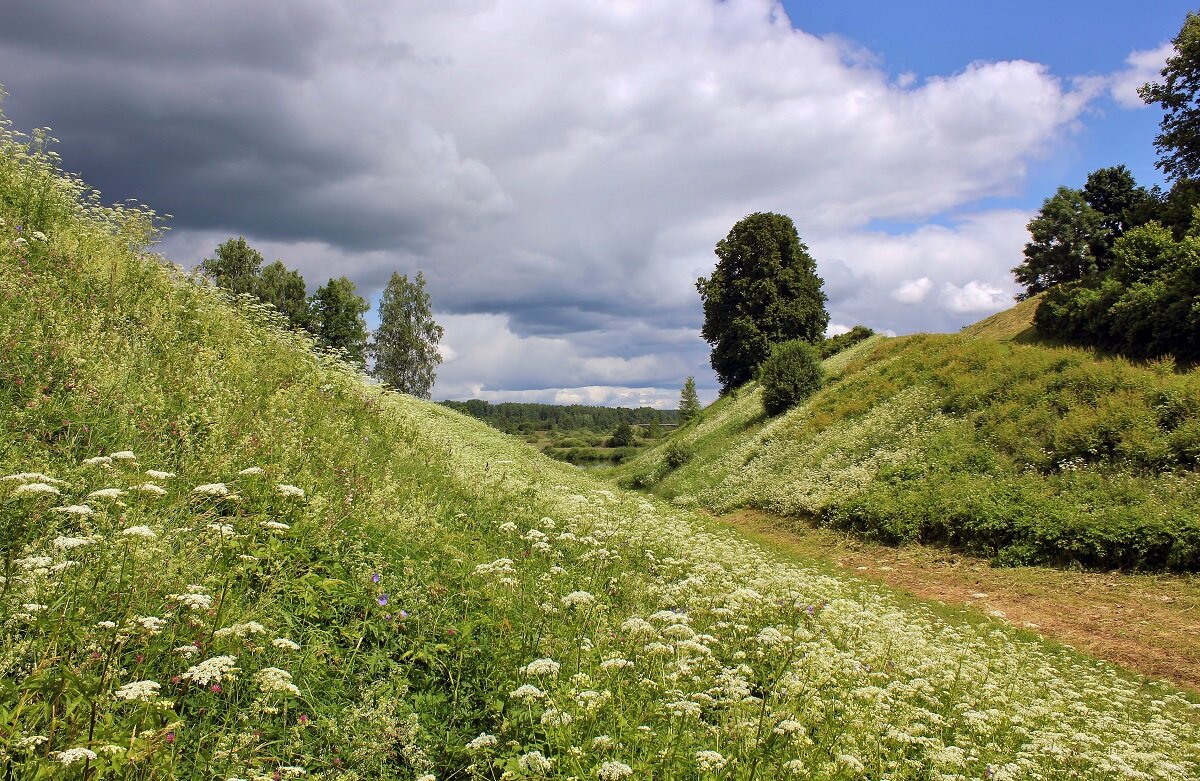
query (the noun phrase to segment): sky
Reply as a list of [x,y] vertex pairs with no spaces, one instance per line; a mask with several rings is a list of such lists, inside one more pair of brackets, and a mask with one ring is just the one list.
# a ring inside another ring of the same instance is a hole
[[193,3],[141,0],[91,4],[47,1],[9,4],[0,31],[0,83],[8,93],[2,109],[18,130],[51,127],[64,163],[113,202],[133,198],[172,218],[158,252],[190,268],[233,235],[303,273],[311,291],[331,277],[348,275],[374,306],[390,274],[425,271],[437,321],[446,328],[434,398],[675,407],[685,378],[694,375],[703,401],[716,397],[695,281],[715,267],[714,246],[741,217],[761,210],[790,215],[824,279],[833,333],[859,323],[892,334],[952,331],[1011,305],[1028,221],[1058,185],[1082,186],[1088,171],[1125,163],[1143,185],[1161,183],[1152,142],[1162,113],[1141,103],[1135,87],[1156,76],[1191,5],[1181,2],[882,0],[812,2],[760,0],[295,0]]

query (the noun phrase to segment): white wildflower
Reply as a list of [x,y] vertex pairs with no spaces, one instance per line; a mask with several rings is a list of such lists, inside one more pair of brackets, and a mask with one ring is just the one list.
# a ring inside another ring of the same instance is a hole
[[248,621],[220,629],[214,632],[214,637],[222,637],[235,636],[244,638],[253,635],[266,633],[265,627],[260,623],[253,621]]
[[14,560],[13,564],[24,570],[30,571],[48,568],[53,562],[53,558],[46,556],[32,556]]
[[112,458],[109,456],[96,456],[85,459],[81,462],[83,465],[94,466],[109,466],[112,462]]
[[29,613],[37,613],[47,609],[47,605],[36,603],[25,603],[21,605],[23,610]]
[[115,452],[110,454],[111,459],[115,460],[130,461],[137,460],[135,455],[132,451],[127,450]]
[[52,508],[54,511],[62,513],[83,516],[91,516],[94,512],[91,507],[85,504],[80,505],[71,505]]
[[510,698],[519,702],[532,702],[542,698],[546,695],[540,689],[533,685],[523,684],[509,694]]
[[194,592],[183,594],[172,594],[168,596],[169,600],[175,601],[191,609],[202,610],[211,608],[213,600],[212,596],[204,593]]
[[120,488],[110,488],[100,489],[89,493],[86,498],[89,499],[115,499],[124,495],[125,491]]
[[53,756],[63,765],[68,766],[82,760],[94,760],[98,757],[95,752],[89,749],[81,747],[76,747],[57,752],[53,752]]
[[14,490],[13,495],[17,496],[42,494],[57,495],[61,493],[59,489],[54,486],[44,482],[34,482],[21,484]]
[[531,751],[519,757],[519,767],[524,771],[531,774],[542,775],[550,771],[552,764],[551,760],[543,756],[540,751]]
[[173,650],[185,658],[191,658],[198,654],[199,650],[195,645],[190,645],[179,646]]
[[498,526],[498,530],[503,533],[508,534],[515,533],[518,529],[517,525],[511,521],[507,521]]
[[43,232],[38,230],[31,231],[31,238],[40,241],[47,241],[47,236]]
[[161,487],[153,483],[148,482],[133,487],[132,490],[157,496],[165,495],[167,491]]
[[695,759],[698,767],[701,772],[717,772],[724,768],[728,760],[723,755],[718,752],[709,750],[695,752]]
[[147,702],[159,696],[160,684],[152,680],[144,680],[129,683],[122,686],[114,692],[114,696],[117,700],[128,701],[138,701]]
[[292,677],[289,672],[275,667],[262,668],[254,677],[263,693],[284,693],[298,696],[301,692],[292,682]]
[[299,650],[301,646],[297,643],[288,638],[278,637],[271,642],[273,646],[282,650],[294,651]]
[[468,751],[477,751],[496,746],[499,740],[496,736],[486,733],[482,733],[465,744]]
[[547,676],[554,677],[558,675],[561,665],[552,659],[546,658],[542,658],[533,661],[521,668],[521,672],[528,676]]
[[11,474],[0,477],[0,481],[16,481],[24,483],[33,482],[37,482],[55,485],[65,485],[65,481],[55,478],[39,472],[25,472]]
[[202,484],[194,487],[192,493],[200,495],[223,497],[229,494],[227,486],[223,483],[212,483],[210,484]]
[[149,526],[142,525],[125,528],[122,532],[122,536],[133,537],[139,537],[149,539],[153,539],[158,536]]
[[289,524],[275,521],[262,521],[259,525],[263,528],[274,531],[285,531],[291,528]]
[[608,670],[617,670],[632,667],[634,666],[634,662],[620,657],[614,657],[606,659],[600,663],[601,669]]
[[219,682],[228,677],[232,677],[238,670],[235,656],[217,656],[206,660],[188,669],[181,677],[194,682],[199,685],[206,685],[212,682]]
[[95,538],[89,537],[80,538],[76,537],[57,536],[52,543],[55,548],[63,551],[91,545],[96,542]]
[[601,751],[611,750],[616,747],[616,743],[609,735],[600,735],[592,739],[592,747]]
[[236,531],[232,525],[219,523],[209,523],[206,528],[215,532],[224,537],[232,537],[236,536]]
[[302,498],[306,495],[303,489],[293,485],[287,484],[278,484],[276,487],[280,495],[287,497],[295,497]]
[[145,616],[143,617],[136,617],[134,621],[152,634],[157,634],[167,625],[167,621],[161,618],[153,616]]
[[105,629],[109,630],[114,629],[118,626],[115,622],[108,620],[104,620],[96,623],[94,627],[98,629]]
[[41,735],[31,735],[17,741],[16,746],[17,750],[27,750],[49,742],[49,737]]
[[154,479],[161,480],[165,480],[173,478],[177,475],[174,472],[157,470],[146,470],[144,474]]
[[508,558],[499,558],[492,562],[478,565],[474,568],[474,573],[478,575],[507,574],[516,572],[513,568],[513,560]]
[[540,723],[545,726],[558,727],[567,726],[574,720],[571,714],[554,708],[549,708],[541,714]]
[[247,476],[263,475],[264,471],[261,467],[253,466],[241,470],[237,473],[240,475]]
[[632,775],[633,771],[629,765],[616,761],[606,761],[600,765],[597,771],[597,775],[600,781],[619,781]]
[[591,593],[584,591],[574,591],[563,597],[561,601],[567,608],[580,608],[588,606],[595,602],[595,597]]

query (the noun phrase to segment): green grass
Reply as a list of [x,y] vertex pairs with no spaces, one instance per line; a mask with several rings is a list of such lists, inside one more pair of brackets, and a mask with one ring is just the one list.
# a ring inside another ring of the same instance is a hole
[[1050,563],[1126,569],[1193,571],[1200,569],[1200,484],[1196,470],[1200,453],[1200,373],[1177,373],[1170,363],[1141,365],[1083,350],[959,335],[923,335],[868,342],[829,361],[832,377],[813,399],[781,416],[765,419],[754,383],[706,411],[701,424],[675,435],[697,453],[688,464],[672,471],[665,462],[665,447],[651,451],[619,470],[625,486],[652,486],[659,495],[723,512],[746,506],[847,529],[887,543],[917,541],[949,544],[1011,564]]
[[[612,488],[445,407],[382,391],[247,300],[231,300],[146,252],[154,220],[140,209],[102,210],[48,158],[0,138],[0,495],[0,639],[0,779],[371,779],[628,778],[1108,778],[1129,768],[1152,778],[1190,778],[1200,773],[1200,704],[1168,685],[1142,680],[979,617],[950,620],[923,605],[783,559],[690,511]],[[741,425],[742,406],[724,401],[698,428]]]

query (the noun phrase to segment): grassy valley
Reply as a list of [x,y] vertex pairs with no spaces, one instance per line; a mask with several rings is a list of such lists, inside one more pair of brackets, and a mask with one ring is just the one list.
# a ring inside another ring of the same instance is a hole
[[[148,251],[156,222],[144,209],[100,207],[82,184],[58,172],[52,156],[9,135],[0,141],[0,612],[0,778],[275,779],[759,778],[1192,778],[1200,774],[1200,701],[1169,684],[1143,679],[984,616],[932,606],[762,547],[684,505],[716,501],[706,484],[746,503],[763,470],[738,483],[738,469],[797,462],[782,450],[786,433],[826,448],[818,464],[834,488],[785,481],[768,499],[798,510],[828,506],[871,529],[882,502],[871,486],[895,485],[912,508],[928,474],[968,475],[942,437],[955,426],[975,454],[996,453],[995,481],[1048,493],[1111,468],[1129,492],[1158,490],[1138,470],[1149,457],[1186,457],[1186,439],[1156,420],[1071,469],[1058,465],[1077,445],[1047,452],[996,437],[1007,421],[987,413],[1013,386],[942,381],[953,361],[1003,362],[1005,346],[989,341],[869,340],[828,361],[840,377],[806,407],[773,423],[755,419],[753,390],[722,400],[681,437],[697,450],[690,462],[652,481],[676,502],[615,489],[467,416],[375,385],[292,330],[271,309],[205,285]],[[1126,407],[1166,389],[1190,404],[1190,379],[1117,363],[1095,376],[1087,354],[1050,353],[1026,378],[1069,377],[1071,394],[1119,381]],[[1181,521],[1163,519],[1162,561],[1188,563]],[[905,472],[919,449],[931,472]],[[1192,483],[1180,472],[1180,496],[1171,507],[1182,507]],[[936,361],[926,370],[909,353],[918,347]]]

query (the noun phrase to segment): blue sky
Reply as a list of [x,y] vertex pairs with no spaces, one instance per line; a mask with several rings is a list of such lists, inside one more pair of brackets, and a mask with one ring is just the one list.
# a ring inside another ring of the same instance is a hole
[[694,280],[712,272],[715,244],[747,213],[770,210],[792,216],[824,279],[833,329],[861,323],[885,332],[952,331],[1011,305],[1028,219],[1059,184],[1081,186],[1088,171],[1123,163],[1147,186],[1158,181],[1152,144],[1160,112],[1140,105],[1132,87],[1157,73],[1190,7],[1184,3],[883,0],[809,3],[786,0],[354,0],[133,0],[112,4],[10,3],[0,30],[0,82],[9,94],[3,110],[19,129],[51,126],[65,164],[113,201],[134,198],[174,217],[160,251],[175,262],[194,266],[227,237],[242,235],[265,255],[301,271],[311,288],[345,274],[374,302],[392,272],[425,272],[437,319],[447,329],[434,397],[674,406],[685,377],[694,375],[705,402],[716,394]]
[[[911,71],[920,78],[951,75],[972,61],[1022,59],[1045,64],[1057,75],[1065,77],[1109,74],[1120,69],[1131,50],[1149,50],[1174,37],[1188,12],[1200,11],[1200,3],[1163,0],[1140,2],[1105,0],[1001,0],[995,3],[978,0],[857,0],[853,2],[809,2],[784,0],[783,4],[796,27],[818,35],[834,34],[852,40],[873,54],[881,66],[895,76]],[[1162,182],[1152,144],[1161,114],[1154,108],[1138,111],[1121,110],[1110,101],[1096,105],[1082,120],[1082,127],[1030,178],[1026,194],[1017,202],[1037,204],[1060,184],[1081,185],[1088,172],[1108,165],[1126,164],[1146,186]]]

